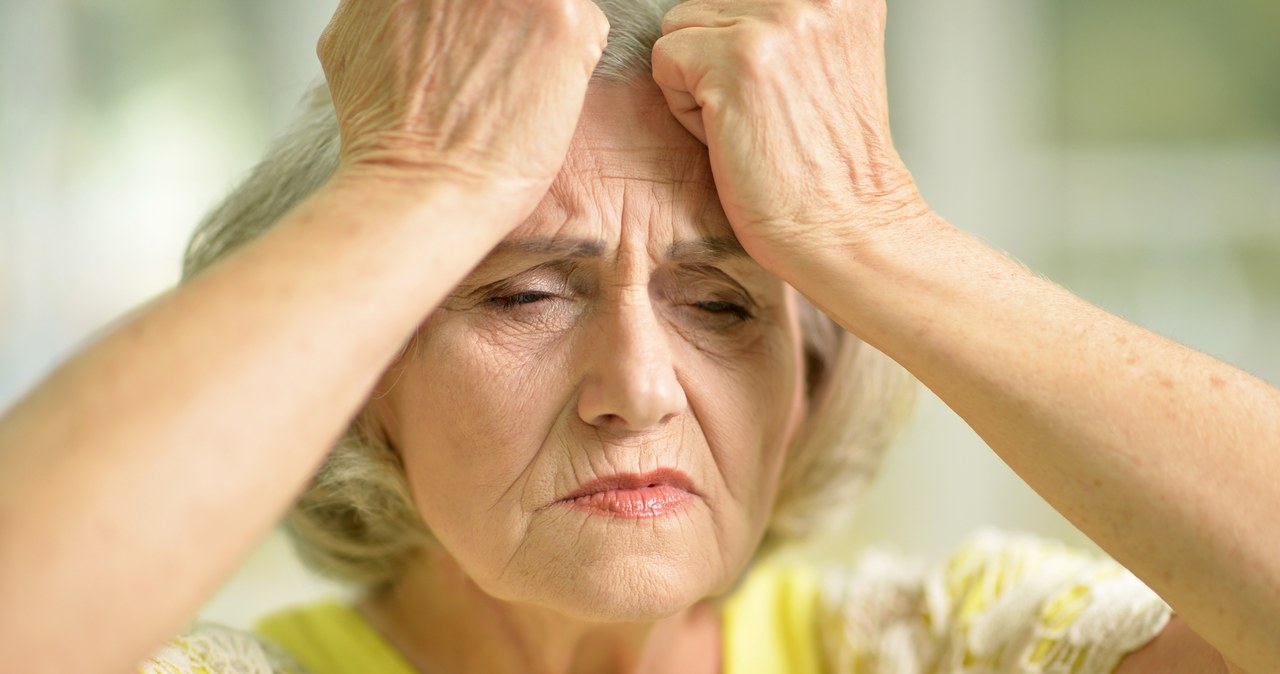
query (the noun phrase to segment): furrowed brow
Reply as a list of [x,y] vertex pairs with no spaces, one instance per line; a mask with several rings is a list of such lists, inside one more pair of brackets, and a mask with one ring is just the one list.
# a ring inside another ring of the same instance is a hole
[[602,256],[606,247],[605,243],[597,240],[554,237],[539,237],[535,236],[516,239],[504,239],[493,250],[491,255],[513,254],[531,256],[565,258],[596,258]]
[[[607,248],[606,242],[592,239],[534,236],[502,240],[489,255],[494,258],[509,255],[548,258],[572,259],[598,258],[603,256]],[[750,257],[736,238],[730,235],[686,240],[673,242],[666,250],[666,259],[677,262],[717,261],[729,258]]]
[[669,260],[675,261],[698,260],[710,260],[714,261],[728,258],[745,257],[750,257],[735,236],[714,236],[709,238],[678,241],[673,243],[669,246],[666,255]]

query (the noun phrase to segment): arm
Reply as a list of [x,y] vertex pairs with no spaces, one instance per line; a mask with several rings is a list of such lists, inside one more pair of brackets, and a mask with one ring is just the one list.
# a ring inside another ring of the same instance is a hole
[[1280,623],[1280,542],[1274,518],[1280,507],[1276,465],[1280,462],[1280,393],[1248,375],[1109,315],[1033,274],[935,217],[880,230],[881,235],[815,264],[793,282],[848,329],[904,365],[961,416],[1039,494],[1170,603],[1190,628],[1248,671],[1271,671],[1280,661],[1273,627]]
[[1280,458],[1280,392],[1250,376],[1099,310],[949,225],[927,208],[892,145],[885,90],[883,44],[886,8],[883,0],[741,0],[736,3],[690,0],[671,10],[654,53],[654,75],[678,120],[708,145],[721,201],[741,243],[755,259],[801,291],[850,331],[907,367],[956,411],[1043,497],[1171,604],[1192,631],[1248,672],[1280,669],[1280,647],[1273,630],[1280,622],[1280,489],[1276,488]]
[[1244,670],[1227,663],[1217,650],[1197,634],[1175,614],[1162,632],[1145,646],[1129,654],[1113,674],[1245,674]]
[[[424,193],[391,200],[385,188],[336,182],[297,209],[268,234],[186,286],[161,297],[132,320],[66,364],[6,414],[0,427],[0,642],[8,659],[18,653],[19,671],[91,671],[101,662],[126,662],[145,653],[159,637],[176,631],[237,565],[295,497],[418,321],[496,240],[497,225],[466,234],[452,223],[469,221],[477,202],[441,184]],[[60,664],[44,659],[55,652],[75,658]],[[438,225],[423,228],[424,214]],[[40,659],[24,663],[22,652]]]
[[[364,0],[343,3],[321,42],[320,50],[342,130],[342,162],[336,177],[262,236],[140,311],[115,331],[67,362],[0,418],[0,652],[13,672],[125,671],[183,625],[290,504],[416,326],[454,286],[540,199],[568,149],[591,71],[603,48],[607,22],[586,0],[499,3]],[[532,37],[513,46],[506,37],[519,31]]]

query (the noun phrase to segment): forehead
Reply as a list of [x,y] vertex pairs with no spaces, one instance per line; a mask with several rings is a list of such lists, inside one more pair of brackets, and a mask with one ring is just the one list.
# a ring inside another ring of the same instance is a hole
[[684,240],[734,238],[715,190],[706,148],[674,119],[656,85],[644,81],[632,84],[594,83],[588,92],[575,136],[563,166],[538,208],[508,238],[515,240],[528,238],[594,240],[609,248],[638,243],[655,252],[664,251]]

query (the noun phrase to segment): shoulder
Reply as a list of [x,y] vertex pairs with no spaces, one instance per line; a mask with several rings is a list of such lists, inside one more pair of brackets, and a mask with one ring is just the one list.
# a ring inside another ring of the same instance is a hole
[[941,563],[931,566],[885,552],[871,552],[852,565],[827,569],[821,577],[818,606],[820,641],[833,672],[915,672],[932,671],[1033,674],[1063,672],[1082,674],[1113,671],[1123,657],[1160,634],[1172,612],[1158,596],[1116,562],[1077,551],[1057,542],[985,529],[970,538]]
[[305,670],[294,661],[281,649],[253,634],[214,624],[197,624],[167,642],[150,657],[138,666],[138,674],[307,674]]

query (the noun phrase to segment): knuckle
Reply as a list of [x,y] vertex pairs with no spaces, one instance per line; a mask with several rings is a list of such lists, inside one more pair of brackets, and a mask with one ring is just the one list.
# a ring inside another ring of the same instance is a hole
[[737,34],[735,38],[727,48],[727,58],[743,76],[758,77],[768,72],[779,54],[779,39],[776,32],[763,27],[743,27]]
[[676,40],[678,36],[672,35],[665,35],[656,40],[651,50],[651,61],[656,65],[660,63],[668,63],[675,60],[676,47],[677,43]]
[[784,33],[797,36],[810,34],[813,30],[829,22],[833,7],[840,0],[812,0],[804,3],[792,2],[782,2],[773,4],[765,15],[766,21]]
[[345,0],[338,5],[328,23],[322,31],[316,45],[316,53],[322,60],[334,57],[337,50],[337,38],[340,28],[347,20],[347,16],[350,12],[350,4]]
[[316,53],[319,59],[323,63],[327,63],[331,61],[335,49],[333,31],[331,27],[324,30],[317,41],[316,48]]
[[661,34],[666,35],[676,30],[676,28],[689,22],[688,19],[689,11],[693,6],[689,3],[682,3],[676,5],[665,14],[661,24]]
[[599,41],[606,41],[612,27],[611,26],[607,17],[603,11],[592,2],[587,9],[590,18],[590,22],[591,29],[590,34]]
[[[534,0],[533,4],[541,22],[543,29],[554,35],[571,35],[584,32],[584,28],[589,25],[588,21],[592,18],[581,0]],[[593,4],[589,9],[595,9]]]
[[683,35],[676,33],[659,38],[655,43],[650,54],[653,76],[660,85],[678,85],[683,70],[691,65],[690,53]]
[[785,28],[793,26],[800,11],[800,6],[794,2],[775,2],[768,5],[761,13],[762,18],[776,26]]
[[606,44],[610,28],[609,23],[604,13],[591,0],[520,0],[532,3],[531,10],[536,22],[537,30],[551,43],[558,45],[580,45],[588,47],[587,51],[593,58],[598,59]]

